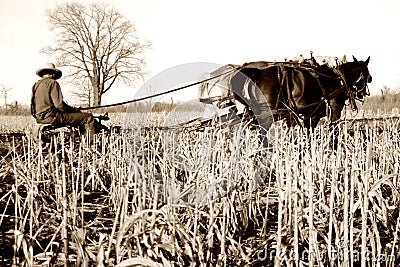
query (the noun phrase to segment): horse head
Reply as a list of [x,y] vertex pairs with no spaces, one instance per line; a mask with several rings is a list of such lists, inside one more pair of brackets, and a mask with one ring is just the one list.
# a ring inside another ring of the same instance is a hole
[[353,55],[353,62],[348,62],[343,64],[339,66],[339,70],[343,75],[348,88],[348,92],[347,93],[350,101],[354,101],[355,99],[359,100],[363,100],[365,96],[369,96],[368,83],[372,83],[372,77],[369,72],[368,65],[370,58],[369,56],[366,61],[358,61]]

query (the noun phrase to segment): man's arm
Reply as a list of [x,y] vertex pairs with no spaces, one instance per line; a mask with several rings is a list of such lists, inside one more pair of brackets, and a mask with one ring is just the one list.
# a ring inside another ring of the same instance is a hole
[[69,112],[76,111],[76,109],[70,106],[63,101],[63,97],[59,83],[57,81],[53,81],[51,85],[51,89],[50,94],[52,100],[55,108],[62,112]]

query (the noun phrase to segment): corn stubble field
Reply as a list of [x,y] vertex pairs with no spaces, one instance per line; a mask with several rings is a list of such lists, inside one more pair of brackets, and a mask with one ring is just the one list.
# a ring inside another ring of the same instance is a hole
[[[399,266],[399,243],[400,219],[399,214],[400,189],[399,172],[400,120],[395,118],[341,123],[337,133],[338,149],[332,152],[329,132],[323,123],[312,134],[299,127],[288,129],[283,123],[275,123],[270,140],[273,150],[263,148],[254,127],[244,123],[231,127],[204,126],[201,130],[191,127],[162,127],[134,128],[123,133],[99,134],[96,138],[97,149],[89,148],[83,140],[76,142],[72,137],[56,135],[47,146],[35,144],[29,134],[12,136],[10,122],[9,117],[2,124],[2,148],[0,182],[1,265],[28,266],[327,266]],[[31,118],[20,119],[21,129],[26,131],[32,124]],[[112,114],[117,116],[112,123],[121,125],[123,114]]]

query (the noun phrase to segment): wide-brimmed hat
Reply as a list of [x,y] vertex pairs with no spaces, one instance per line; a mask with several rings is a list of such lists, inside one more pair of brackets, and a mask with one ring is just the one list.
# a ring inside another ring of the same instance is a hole
[[54,63],[46,63],[43,67],[37,70],[36,73],[38,76],[42,77],[46,74],[55,74],[54,79],[59,79],[62,75],[62,71],[56,68]]

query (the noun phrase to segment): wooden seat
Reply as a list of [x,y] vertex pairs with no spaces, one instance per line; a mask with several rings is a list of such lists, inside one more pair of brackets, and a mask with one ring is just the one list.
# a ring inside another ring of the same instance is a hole
[[70,132],[72,131],[72,127],[67,125],[59,126],[61,125],[45,124],[36,124],[33,130],[33,137],[35,140],[39,140],[41,139],[43,135],[49,134],[53,134],[61,132]]

